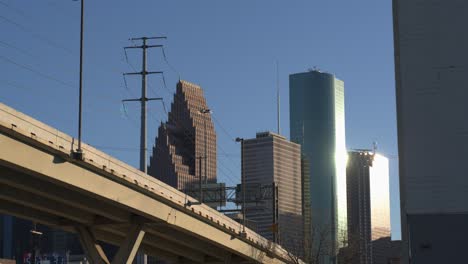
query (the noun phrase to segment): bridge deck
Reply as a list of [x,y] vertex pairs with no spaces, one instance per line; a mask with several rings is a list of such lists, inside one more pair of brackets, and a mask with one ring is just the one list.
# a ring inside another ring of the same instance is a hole
[[[65,196],[76,196],[84,202],[115,206],[145,219],[148,232],[142,248],[157,241],[161,243],[175,243],[174,248],[195,253],[187,258],[197,261],[201,259],[197,254],[201,251],[225,251],[243,260],[266,263],[282,263],[293,262],[290,254],[278,245],[267,240],[253,231],[246,228],[246,238],[240,236],[242,229],[240,224],[204,204],[198,205],[186,206],[188,201],[195,202],[195,199],[121,161],[114,158],[86,144],[82,144],[84,155],[83,161],[72,160],[69,155],[78,146],[75,139],[5,105],[0,103],[0,166],[3,166],[0,183],[16,188],[24,194],[26,201],[30,191],[39,194],[37,190],[30,190],[21,184],[21,179],[30,184],[44,184],[44,181],[61,185],[62,190],[71,190]],[[105,239],[113,243],[112,236],[125,236],[121,229],[115,227],[115,223],[128,221],[127,215],[116,210],[92,210],[93,205],[82,205],[91,213],[88,220],[96,226],[96,215],[108,219],[117,220],[113,225],[98,225],[95,231],[99,236],[100,231]],[[83,221],[88,214],[81,215],[77,212],[67,212],[63,217],[76,221]],[[219,260],[225,255],[212,252],[204,252],[203,254],[213,256]],[[6,199],[8,190],[3,185],[1,199]],[[52,200],[45,189],[40,198]],[[81,197],[79,193],[84,191],[88,195]],[[80,206],[75,204],[75,210],[79,210]],[[36,175],[32,178],[27,176],[32,174]],[[46,180],[40,178],[46,176]],[[79,190],[76,194],[73,190]],[[172,250],[172,254],[178,253]],[[15,199],[14,204],[19,202]]]

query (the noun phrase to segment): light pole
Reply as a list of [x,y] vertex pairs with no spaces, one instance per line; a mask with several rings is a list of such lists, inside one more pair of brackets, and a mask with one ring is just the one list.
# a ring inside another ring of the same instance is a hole
[[43,234],[43,233],[37,230],[36,224],[34,221],[32,229],[30,230],[32,243],[31,262],[31,263],[35,264],[36,262],[36,257],[39,256],[40,244],[41,237]]
[[239,137],[235,139],[236,141],[241,143],[241,188],[242,196],[242,216],[243,228],[241,236],[245,237],[246,236],[245,227],[246,214],[245,199],[246,188],[245,184],[244,165],[244,139]]
[[79,98],[78,121],[78,146],[76,150],[72,153],[74,158],[79,160],[83,160],[83,152],[81,146],[82,136],[82,95],[83,77],[82,79],[83,73],[83,47],[84,25],[84,0],[81,0],[81,10],[80,33],[80,51],[79,74]]
[[[206,117],[202,118],[204,119],[204,170],[205,176],[204,174],[205,180],[205,184],[207,184],[207,128]],[[207,114],[211,114],[212,112],[211,110],[206,108],[207,109],[203,109],[199,110],[199,113],[203,115]]]
[[[207,184],[207,133],[206,118],[207,117],[203,116],[204,122],[204,155],[199,157],[200,161],[199,162],[199,192],[200,200],[199,198],[200,203],[203,203],[203,197],[202,178],[202,171],[201,160],[203,157],[204,161],[204,170],[205,184]],[[210,109],[206,108],[202,108],[197,112],[203,115],[212,113]]]

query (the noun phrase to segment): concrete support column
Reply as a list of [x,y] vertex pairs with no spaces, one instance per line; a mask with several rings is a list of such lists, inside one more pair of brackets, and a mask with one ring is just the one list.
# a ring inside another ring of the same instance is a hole
[[122,244],[121,244],[119,249],[112,262],[112,264],[131,264],[137,252],[145,234],[145,232],[143,229],[143,224],[136,224],[138,225],[133,225],[130,229],[128,234]]
[[91,264],[110,264],[110,263],[100,245],[96,241],[89,227],[81,226],[77,226],[76,229],[82,246],[88,259]]
[[232,254],[227,254],[224,260],[224,263],[227,264],[231,264],[232,262]]

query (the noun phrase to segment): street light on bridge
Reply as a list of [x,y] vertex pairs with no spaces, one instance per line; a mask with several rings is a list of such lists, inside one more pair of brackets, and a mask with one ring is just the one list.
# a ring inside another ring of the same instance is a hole
[[236,142],[240,142],[241,144],[241,185],[242,191],[242,219],[243,229],[241,235],[245,237],[246,236],[245,227],[246,214],[245,201],[245,196],[246,188],[245,184],[244,165],[244,139],[242,138],[237,137],[235,140]]

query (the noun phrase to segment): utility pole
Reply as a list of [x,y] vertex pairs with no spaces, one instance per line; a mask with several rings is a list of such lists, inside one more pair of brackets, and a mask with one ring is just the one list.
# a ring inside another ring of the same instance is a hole
[[[147,130],[146,105],[147,101],[160,100],[164,100],[161,98],[147,98],[147,81],[146,77],[150,74],[162,74],[162,71],[147,71],[147,48],[163,47],[163,45],[147,45],[147,40],[154,39],[166,39],[166,37],[142,37],[140,38],[131,38],[130,41],[142,41],[142,45],[138,46],[132,46],[124,47],[124,49],[142,49],[142,68],[141,72],[124,73],[124,75],[141,75],[142,79],[141,97],[133,99],[125,99],[121,102],[138,101],[141,103],[141,119],[140,142],[140,170],[146,174],[147,172]],[[136,263],[139,264],[147,264],[147,254],[138,253]]]
[[128,46],[123,49],[133,49],[137,48],[142,49],[142,71],[140,72],[124,73],[124,75],[141,75],[142,79],[141,97],[134,99],[128,99],[122,100],[122,102],[137,101],[141,102],[141,120],[140,143],[140,171],[147,173],[147,160],[146,156],[147,152],[147,130],[146,105],[147,101],[162,100],[162,98],[147,98],[147,81],[146,77],[150,74],[162,74],[162,71],[147,71],[147,48],[163,47],[163,45],[147,45],[147,40],[154,39],[166,39],[166,37],[142,37],[140,38],[131,38],[132,41],[138,40],[142,40],[142,45],[138,46]]

